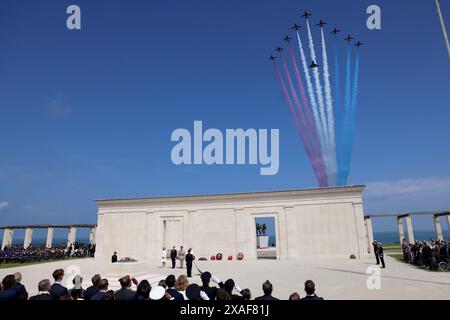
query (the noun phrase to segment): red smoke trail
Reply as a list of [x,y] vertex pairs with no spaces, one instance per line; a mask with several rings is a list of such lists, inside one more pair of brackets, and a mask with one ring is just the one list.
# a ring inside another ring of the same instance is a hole
[[300,115],[301,123],[304,129],[303,132],[304,137],[306,143],[305,147],[307,147],[309,151],[310,160],[317,175],[321,175],[320,167],[319,169],[318,164],[318,156],[314,150],[312,143],[313,142],[310,136],[306,120],[304,115],[303,110],[296,91],[285,60],[283,56],[280,53],[280,58],[288,81],[289,87],[298,111]]
[[287,102],[288,104],[296,125],[298,133],[301,139],[304,146],[306,152],[311,161],[312,166],[318,180],[320,187],[325,186],[324,183],[323,179],[320,177],[322,176],[318,174],[314,161],[312,161],[313,158],[310,150],[307,144],[306,143],[305,138],[294,107],[286,86],[279,70],[274,60],[273,62],[274,68],[278,77],[281,86]]
[[291,59],[293,65],[300,93],[301,93],[303,104],[305,111],[306,117],[312,137],[313,137],[312,146],[313,149],[317,155],[318,166],[322,175],[324,175],[325,180],[329,180],[326,174],[325,164],[324,164],[320,145],[316,128],[311,113],[311,108],[307,99],[301,78],[300,73],[295,57],[293,50],[289,42],[288,41],[288,45]]

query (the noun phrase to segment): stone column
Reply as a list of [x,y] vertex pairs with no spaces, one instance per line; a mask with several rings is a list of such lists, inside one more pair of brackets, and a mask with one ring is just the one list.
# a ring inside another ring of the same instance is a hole
[[441,225],[440,220],[440,216],[436,215],[434,215],[434,223],[436,234],[437,239],[439,240],[443,240],[443,234]]
[[411,215],[407,215],[405,218],[407,230],[408,238],[409,243],[414,243],[415,239],[414,238],[413,228],[412,226]]
[[278,225],[278,229],[276,231],[276,235],[278,236],[276,240],[279,241],[276,244],[278,254],[279,252],[278,259],[285,260],[287,260],[289,256],[288,247],[288,238],[289,236],[287,226],[288,223],[287,218],[287,209],[288,208],[284,207],[279,209],[277,217],[274,218],[279,220],[277,224],[276,222],[276,228]]
[[12,229],[4,229],[4,233],[3,238],[1,249],[3,250],[6,246],[10,246],[12,243],[13,236],[14,230]]
[[53,247],[52,246],[52,244],[54,229],[52,227],[49,227],[47,233],[46,247],[49,248]]
[[444,217],[446,217],[447,225],[449,233],[450,233],[450,214],[448,214]]
[[26,249],[31,245],[32,241],[32,237],[33,229],[31,228],[26,228],[25,231],[24,241],[23,245],[24,249]]
[[96,230],[95,226],[94,228],[91,228],[90,231],[89,237],[89,241],[91,244],[95,244]]
[[371,254],[373,254],[373,246],[372,244],[374,240],[373,237],[373,232],[372,221],[371,217],[366,217],[365,219],[365,223],[367,235],[368,243],[368,252]]
[[399,216],[397,216],[397,226],[399,235],[400,245],[405,237],[403,225],[403,218]]
[[68,246],[76,241],[76,231],[77,231],[76,227],[70,227],[68,234],[68,239],[67,246]]

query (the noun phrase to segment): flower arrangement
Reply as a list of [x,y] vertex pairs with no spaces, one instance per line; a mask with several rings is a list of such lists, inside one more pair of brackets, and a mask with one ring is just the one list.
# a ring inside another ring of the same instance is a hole
[[118,262],[137,262],[137,260],[130,257],[123,257],[125,258],[121,258]]

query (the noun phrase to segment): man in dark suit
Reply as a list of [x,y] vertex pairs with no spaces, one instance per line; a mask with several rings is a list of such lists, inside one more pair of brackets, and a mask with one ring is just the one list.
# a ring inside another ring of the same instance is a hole
[[52,275],[55,281],[51,286],[50,293],[54,300],[58,300],[63,296],[68,294],[68,292],[67,288],[62,285],[61,283],[64,276],[64,270],[62,269],[58,269],[54,271]]
[[174,300],[181,301],[183,301],[185,297],[174,288],[176,280],[174,275],[170,275],[166,278],[165,282],[167,286],[168,289],[166,291],[168,294],[174,298]]
[[84,297],[85,300],[90,300],[92,296],[98,293],[99,291],[99,287],[98,285],[101,279],[100,275],[98,274],[97,274],[93,276],[91,280],[93,285],[89,287],[85,290]]
[[38,294],[29,298],[30,301],[48,301],[53,300],[53,298],[50,294],[50,292],[49,292],[51,287],[50,280],[46,279],[42,280],[41,280],[38,285]]
[[123,277],[119,279],[119,280],[121,287],[122,288],[117,291],[116,291],[114,296],[115,300],[126,300],[126,301],[130,300],[134,300],[135,295],[136,293],[131,288],[132,283],[129,275],[127,275]]
[[271,283],[267,280],[267,281],[263,283],[262,287],[264,294],[265,295],[255,298],[255,300],[279,300],[279,299],[272,296],[273,287]]
[[323,298],[322,297],[318,297],[315,293],[315,283],[311,280],[307,280],[305,283],[305,287],[304,289],[306,293],[306,296],[300,300],[306,301],[315,300],[323,300]]
[[118,259],[117,256],[117,252],[114,252],[111,258],[111,261],[112,263],[116,263]]
[[15,281],[13,288],[16,292],[16,298],[19,300],[27,300],[28,298],[28,293],[26,290],[25,286],[22,284],[21,285],[22,277],[22,276],[20,272],[16,272],[14,275]]
[[207,294],[210,299],[211,300],[215,300],[217,295],[217,292],[218,288],[216,287],[211,287],[209,286],[210,280],[212,276],[211,273],[206,271],[207,272],[203,272],[201,275],[202,286],[199,288]]
[[170,253],[170,254],[172,265],[172,269],[176,268],[175,267],[177,254],[177,251],[174,245]]
[[98,287],[99,291],[95,294],[91,296],[90,300],[93,301],[97,301],[101,300],[108,290],[109,284],[107,279],[101,279],[98,284]]

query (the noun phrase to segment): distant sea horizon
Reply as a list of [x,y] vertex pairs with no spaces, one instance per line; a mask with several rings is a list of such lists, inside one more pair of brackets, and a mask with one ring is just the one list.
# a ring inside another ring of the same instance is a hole
[[[399,237],[397,231],[374,231],[374,239],[382,243],[400,243]],[[437,237],[434,230],[415,230],[414,233],[415,240],[426,241],[433,240]],[[46,238],[38,237],[33,238],[32,244],[37,245],[44,245],[46,242]],[[67,242],[67,238],[53,238],[53,244],[54,246],[68,243]],[[269,246],[276,246],[276,239],[275,235],[269,235]],[[89,243],[89,237],[81,237],[76,239],[77,242],[84,243]],[[14,238],[12,242],[15,245],[19,245],[23,243],[24,239],[22,238]],[[445,240],[450,239],[450,234],[447,230],[443,230],[443,235]],[[406,229],[405,234],[406,239],[408,239]]]

